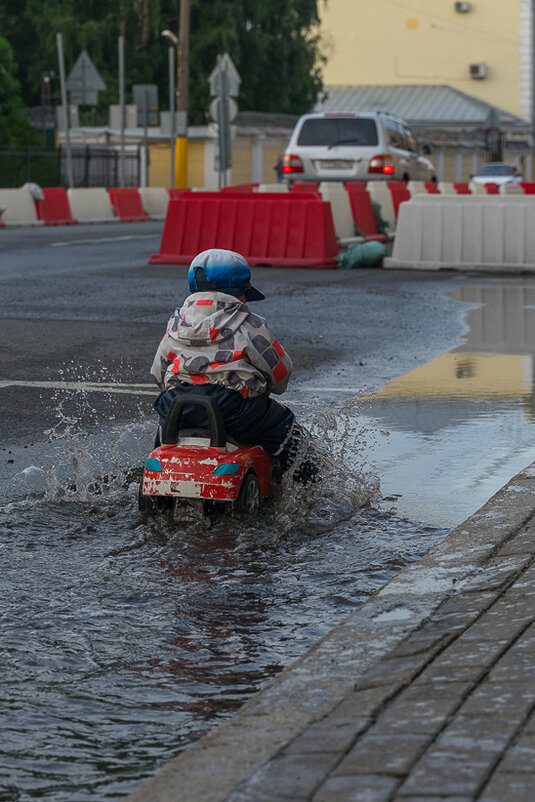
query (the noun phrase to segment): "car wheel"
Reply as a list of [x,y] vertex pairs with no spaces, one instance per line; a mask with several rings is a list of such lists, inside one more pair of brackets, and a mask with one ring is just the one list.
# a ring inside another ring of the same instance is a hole
[[173,499],[171,498],[147,495],[142,492],[143,480],[142,478],[139,483],[138,494],[138,507],[141,512],[146,513],[153,513],[157,511],[169,509],[172,507]]
[[404,173],[403,176],[402,180],[405,182],[411,181],[410,180],[410,176],[406,173]]
[[260,505],[260,489],[258,480],[254,471],[250,471],[244,478],[236,503],[236,509],[240,514],[253,515],[258,512]]

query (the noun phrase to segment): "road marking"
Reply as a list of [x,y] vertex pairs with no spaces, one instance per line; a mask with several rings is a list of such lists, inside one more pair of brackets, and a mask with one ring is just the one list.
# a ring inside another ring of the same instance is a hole
[[[0,389],[8,388],[13,386],[46,389],[70,390],[88,392],[120,393],[127,394],[150,395],[154,396],[159,391],[155,384],[147,383],[133,383],[62,381],[33,381],[11,380],[0,380]],[[321,392],[358,394],[363,388],[335,387],[300,387],[298,392]],[[298,388],[293,388],[296,393]]]
[[158,393],[158,388],[152,384],[136,384],[85,382],[53,381],[29,381],[7,380],[0,380],[0,389],[14,386],[21,387],[28,387],[44,389],[74,390],[74,391],[145,395],[150,395],[154,397]]
[[140,235],[124,235],[112,237],[106,237],[85,239],[69,240],[60,241],[49,243],[49,247],[66,247],[71,245],[100,243],[130,240],[134,240],[156,238],[160,238],[161,234],[159,233]]

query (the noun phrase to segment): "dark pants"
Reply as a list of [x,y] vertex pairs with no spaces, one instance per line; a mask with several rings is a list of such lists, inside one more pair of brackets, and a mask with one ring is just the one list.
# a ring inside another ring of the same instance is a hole
[[[278,457],[282,471],[287,470],[291,463],[292,453],[297,449],[292,444],[293,436],[289,437],[294,421],[294,415],[291,410],[265,395],[250,399],[243,398],[237,391],[211,384],[197,385],[182,383],[160,394],[153,405],[160,417],[160,422],[162,426],[176,396],[190,394],[208,396],[216,399],[223,417],[227,434],[238,443],[259,445],[269,453]],[[193,406],[185,409],[181,419],[181,427],[192,428],[203,426],[206,421],[204,412],[201,408]]]

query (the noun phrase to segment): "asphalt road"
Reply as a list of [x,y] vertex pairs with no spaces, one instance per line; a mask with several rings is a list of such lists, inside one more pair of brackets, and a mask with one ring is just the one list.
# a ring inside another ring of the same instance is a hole
[[[7,229],[0,231],[0,278],[3,302],[0,315],[1,478],[21,467],[19,451],[25,447],[44,452],[49,435],[43,434],[57,423],[59,415],[76,417],[77,425],[101,431],[111,419],[116,424],[151,414],[150,364],[171,312],[187,295],[186,266],[148,266],[147,257],[159,247],[162,223],[102,225],[32,229]],[[456,344],[462,334],[462,306],[446,297],[445,291],[471,278],[445,273],[427,274],[380,270],[326,271],[254,268],[254,282],[268,297],[257,306],[292,356],[296,367],[288,396],[291,400],[319,390],[322,399],[369,391],[423,363]],[[105,383],[148,385],[111,394],[97,392],[88,385]],[[75,382],[78,389],[64,391],[64,381]],[[84,403],[80,404],[80,392],[84,390]]]

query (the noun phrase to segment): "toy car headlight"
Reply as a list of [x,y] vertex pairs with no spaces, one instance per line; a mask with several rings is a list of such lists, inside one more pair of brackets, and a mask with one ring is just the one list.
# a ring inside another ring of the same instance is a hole
[[145,463],[146,469],[152,471],[162,471],[163,469],[161,464],[159,460],[154,458],[148,458]]

